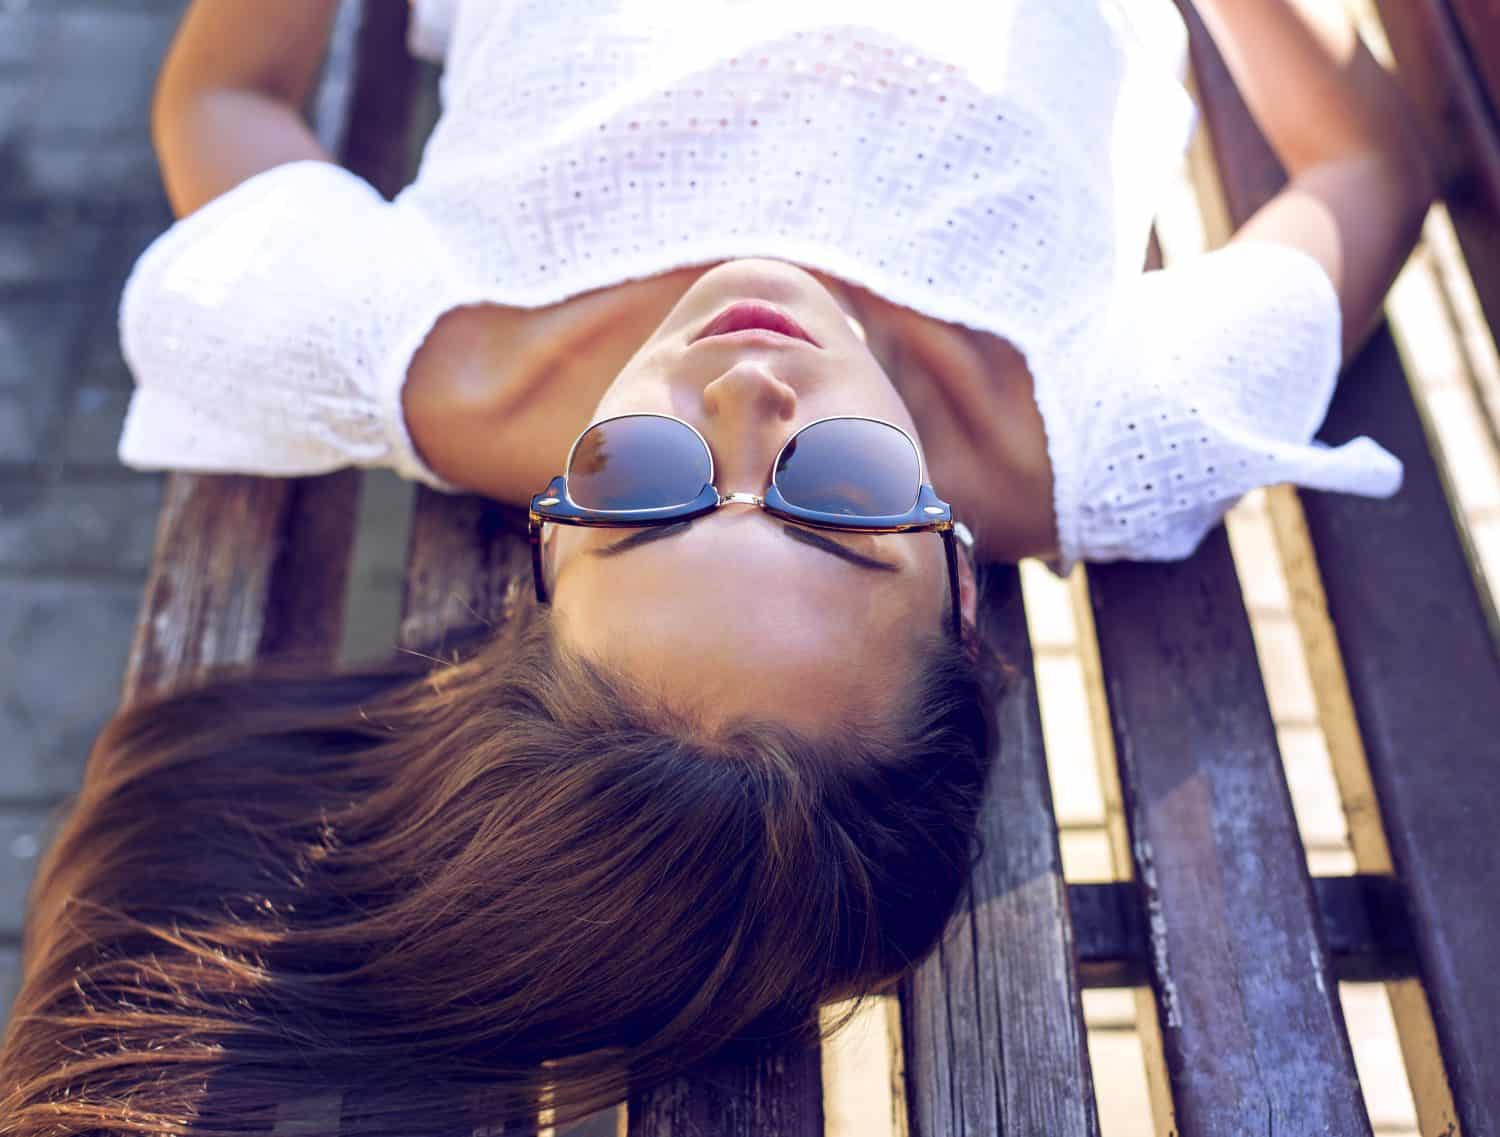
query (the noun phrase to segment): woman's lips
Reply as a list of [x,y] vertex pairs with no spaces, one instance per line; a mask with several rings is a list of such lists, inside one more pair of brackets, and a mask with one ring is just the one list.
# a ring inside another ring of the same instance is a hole
[[692,342],[710,337],[752,330],[769,332],[806,342],[816,347],[821,346],[794,320],[779,309],[762,301],[742,301],[731,305],[720,313],[701,330]]

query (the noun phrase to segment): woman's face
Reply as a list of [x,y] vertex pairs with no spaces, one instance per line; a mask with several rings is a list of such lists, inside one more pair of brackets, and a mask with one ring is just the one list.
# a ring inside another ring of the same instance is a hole
[[[709,727],[735,715],[765,715],[810,731],[842,721],[867,721],[899,702],[917,638],[939,631],[950,615],[942,536],[935,533],[866,535],[795,528],[754,506],[728,505],[684,525],[645,530],[548,525],[543,534],[551,601],[564,644],[629,675]],[[699,276],[602,395],[591,421],[633,412],[657,412],[683,419],[698,429],[712,450],[718,491],[764,495],[775,456],[789,436],[816,419],[839,415],[871,416],[896,424],[921,442],[905,404],[868,348],[854,312],[835,281],[779,260],[744,259],[722,263]],[[725,308],[742,300],[763,300],[792,318],[816,344],[760,330],[696,339]],[[651,536],[614,550],[624,538]],[[972,619],[972,587],[963,588]]]

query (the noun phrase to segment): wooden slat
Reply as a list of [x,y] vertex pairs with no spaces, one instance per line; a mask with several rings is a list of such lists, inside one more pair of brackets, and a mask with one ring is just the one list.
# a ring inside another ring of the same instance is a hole
[[754,1060],[720,1063],[693,1076],[673,1079],[652,1092],[632,1097],[628,1106],[628,1137],[823,1137],[822,1076],[819,1047],[811,1046],[769,1052]]
[[1136,871],[1151,942],[1150,967],[1174,1101],[1176,1131],[1186,1137],[1217,1137],[1255,1132],[1370,1133],[1318,915],[1226,535],[1219,526],[1188,561],[1160,565],[1121,563],[1091,567],[1089,581]]
[[953,920],[941,945],[904,984],[902,1003],[912,1132],[919,1137],[962,1137],[966,1135],[1095,1135],[1099,1132],[1074,962],[1071,924],[1057,841],[1026,622],[1017,570],[997,565],[988,579],[982,608],[985,634],[1019,674],[999,708],[1002,743],[981,822],[983,857],[973,873],[970,905]]
[[[399,640],[402,647],[430,652],[437,649],[447,632],[482,625],[497,625],[505,619],[518,590],[531,588],[529,550],[522,535],[524,520],[515,510],[475,496],[446,495],[422,487],[417,492],[409,549],[406,586]],[[538,1126],[482,1126],[491,1137],[534,1137]]]
[[1448,0],[1457,19],[1467,54],[1474,70],[1484,87],[1493,121],[1500,122],[1500,50],[1500,0]]
[[1444,182],[1444,200],[1473,278],[1482,308],[1491,327],[1500,326],[1500,126],[1482,76],[1473,71],[1473,50],[1486,67],[1500,69],[1500,18],[1494,0],[1461,0],[1456,4],[1469,26],[1467,47],[1448,0],[1374,0],[1399,70],[1401,85],[1416,106]]
[[[249,662],[263,656],[288,653],[333,660],[341,631],[342,603],[357,512],[359,473],[349,470],[317,478],[281,479],[172,473],[167,476],[153,559],[123,683],[122,704],[190,681],[214,665]],[[393,28],[400,35],[406,5],[392,0],[370,0],[370,18],[359,19],[359,0],[343,0],[315,100],[314,131],[350,167],[389,194],[396,188],[381,80]]]
[[[1332,494],[1301,494],[1398,878],[1406,888],[1415,944],[1462,1130],[1470,1134],[1500,1131],[1500,986],[1493,981],[1500,922],[1500,847],[1489,835],[1500,808],[1500,658],[1491,638],[1432,454],[1390,333],[1382,327],[1343,376],[1321,435],[1335,441],[1368,433],[1403,460],[1406,478],[1398,498],[1385,502]],[[1240,157],[1224,170],[1225,194],[1235,223],[1245,220],[1281,183],[1282,171],[1222,74],[1208,74],[1202,85],[1205,116],[1216,140],[1231,140]],[[1440,29],[1428,0],[1399,0],[1380,6],[1408,89],[1443,79],[1406,69],[1416,47]],[[1484,224],[1495,234],[1500,216],[1500,159],[1496,157]],[[1449,187],[1472,212],[1481,201],[1472,179]],[[1446,99],[1469,82],[1461,75],[1447,75]],[[1500,281],[1500,260],[1477,267]],[[1459,103],[1448,102],[1446,114],[1457,115]]]
[[167,476],[151,570],[147,581],[123,685],[122,704],[184,684],[215,664],[247,662],[255,658],[266,619],[272,571],[279,553],[291,489],[290,483],[245,477],[215,477],[177,474]]
[[499,623],[507,616],[511,604],[522,602],[524,590],[531,587],[530,555],[524,534],[524,513],[479,497],[447,495],[420,486],[416,494],[399,639],[403,646],[435,645],[446,630]]
[[1301,495],[1320,566],[1396,872],[1407,889],[1417,950],[1463,1132],[1500,1132],[1500,987],[1493,975],[1500,938],[1500,846],[1492,837],[1500,812],[1500,663],[1393,342],[1383,329],[1362,355],[1331,406],[1325,434],[1340,439],[1368,432],[1398,455],[1407,469],[1398,505],[1316,494]]

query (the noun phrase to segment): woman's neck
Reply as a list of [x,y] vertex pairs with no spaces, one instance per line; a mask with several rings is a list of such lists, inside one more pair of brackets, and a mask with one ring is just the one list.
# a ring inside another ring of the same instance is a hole
[[[560,470],[574,438],[586,427],[601,395],[698,277],[715,266],[707,263],[610,286],[537,310],[484,305],[456,309],[440,319],[414,361],[402,396],[408,427],[424,460],[444,479],[501,501],[523,503]],[[892,303],[856,284],[807,268],[827,289],[910,407],[929,462],[931,480],[975,530],[983,555],[1004,559],[1045,552],[1055,540],[1051,472],[1027,363],[1011,344],[994,336],[948,324]]]

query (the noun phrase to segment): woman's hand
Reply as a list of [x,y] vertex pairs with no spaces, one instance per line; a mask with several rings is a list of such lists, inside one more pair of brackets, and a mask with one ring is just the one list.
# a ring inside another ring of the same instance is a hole
[[195,0],[178,28],[158,75],[150,127],[167,194],[178,218],[189,213],[252,176],[275,166],[298,160],[331,161],[300,112],[311,90],[326,52],[339,0]]

